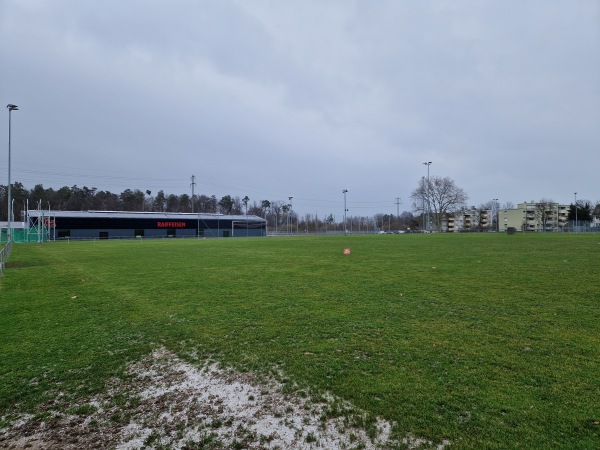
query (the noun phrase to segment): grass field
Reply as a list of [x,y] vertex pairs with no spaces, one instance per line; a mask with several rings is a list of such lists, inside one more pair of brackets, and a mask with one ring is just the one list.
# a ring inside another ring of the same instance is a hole
[[[76,399],[102,391],[108,378],[121,376],[126,365],[163,346],[186,358],[193,353],[244,370],[284,373],[285,378],[314,393],[330,392],[373,414],[395,422],[394,432],[399,438],[410,433],[438,443],[448,439],[452,448],[600,448],[600,235],[534,235],[474,234],[470,235],[395,235],[292,237],[247,239],[67,242],[15,245],[0,288],[0,428],[18,413],[33,413],[56,397]],[[343,255],[343,248],[351,248],[351,255]]]

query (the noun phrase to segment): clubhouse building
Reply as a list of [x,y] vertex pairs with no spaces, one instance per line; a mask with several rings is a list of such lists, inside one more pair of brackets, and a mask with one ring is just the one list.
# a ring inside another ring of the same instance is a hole
[[[72,239],[100,239],[147,238],[196,238],[223,237],[258,237],[267,235],[266,220],[254,215],[234,215],[191,213],[127,212],[113,211],[56,211],[28,210],[26,224],[19,230],[14,230],[13,235],[16,241]],[[19,240],[17,231],[24,236]]]

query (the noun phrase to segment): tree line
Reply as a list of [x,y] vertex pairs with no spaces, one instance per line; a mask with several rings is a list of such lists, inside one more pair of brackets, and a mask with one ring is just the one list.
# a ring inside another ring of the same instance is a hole
[[[102,210],[115,211],[143,211],[188,213],[195,212],[233,214],[245,214],[248,208],[248,214],[255,214],[264,208],[256,204],[248,206],[248,197],[240,198],[227,195],[218,200],[215,196],[195,195],[192,203],[191,195],[185,194],[180,195],[166,194],[162,189],[154,195],[150,190],[127,189],[118,194],[109,191],[99,190],[94,187],[64,186],[59,189],[46,188],[40,183],[29,191],[21,182],[17,182],[12,185],[11,192],[15,212],[23,210],[29,205],[30,209],[46,209],[64,211]],[[6,220],[8,207],[7,202],[7,186],[0,185],[0,216]]]
[[[271,230],[286,233],[341,231],[360,232],[407,230],[423,230],[429,215],[429,229],[442,231],[445,218],[467,208],[468,194],[449,177],[434,176],[429,178],[422,177],[416,189],[411,193],[412,211],[404,211],[398,214],[376,214],[372,216],[360,216],[348,215],[344,224],[342,213],[336,217],[333,213],[322,217],[310,214],[299,216],[288,202],[279,200],[257,200],[244,197],[225,195],[219,199],[214,195],[195,195],[193,199],[187,194],[166,194],[162,189],[155,193],[149,190],[127,189],[118,194],[93,187],[64,186],[59,189],[46,188],[40,183],[30,190],[19,182],[14,182],[11,191],[13,202],[14,220],[23,220],[22,213],[26,208],[65,211],[99,210],[104,211],[134,211],[254,215],[266,219]],[[569,220],[577,213],[578,220],[590,220],[593,209],[589,201],[578,200],[577,205],[570,205]],[[0,184],[0,221],[6,221],[8,216],[7,186]],[[494,199],[473,209],[492,211],[492,226],[501,206]],[[511,209],[515,206],[510,202],[505,202],[501,209]],[[544,200],[539,203],[550,204],[552,200]]]
[[[290,203],[279,200],[252,200],[247,196],[242,197],[229,195],[218,198],[214,195],[195,195],[193,199],[187,194],[166,194],[162,189],[154,194],[150,190],[126,189],[119,194],[91,187],[65,186],[58,189],[46,188],[41,184],[35,185],[33,189],[27,189],[21,182],[15,182],[11,188],[14,221],[23,221],[23,213],[27,208],[60,211],[86,211],[90,210],[111,211],[134,211],[244,215],[255,215],[266,219],[270,229],[283,233],[322,232],[344,231],[344,223],[332,213],[323,217],[311,214],[301,216],[294,212]],[[418,223],[410,212],[404,212],[399,216],[377,214],[373,217],[359,216],[347,216],[345,229],[352,232],[414,228],[418,228]],[[7,185],[0,185],[0,221],[8,221]]]

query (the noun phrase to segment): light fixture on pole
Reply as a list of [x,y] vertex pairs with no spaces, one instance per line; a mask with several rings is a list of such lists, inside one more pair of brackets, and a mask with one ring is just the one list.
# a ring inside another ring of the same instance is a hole
[[19,110],[18,106],[12,104],[8,104],[7,106],[9,113],[9,123],[8,146],[8,219],[7,238],[7,242],[10,242],[12,238],[12,220],[13,212],[12,203],[11,180],[11,119],[12,111]]
[[430,231],[430,201],[429,196],[430,198],[429,183],[430,185],[429,178],[429,166],[433,163],[431,162],[424,162],[423,164],[427,166],[427,194],[426,192],[427,198],[427,220],[426,224],[427,228],[426,227],[427,231]]
[[346,206],[346,195],[348,191],[349,190],[345,189],[341,192],[344,194],[344,231],[346,235],[347,233],[347,227],[346,214],[348,210]]
[[[493,225],[494,218],[496,218],[498,231],[499,231],[499,210],[498,199],[496,198],[497,199],[493,199],[492,218],[492,228],[494,228]],[[496,214],[494,214],[494,209],[496,210]]]
[[575,211],[575,231],[577,231],[578,225],[578,215],[577,198],[577,192],[574,193],[575,197],[575,205],[574,203]]
[[288,198],[290,202],[289,207],[288,216],[289,230],[290,234],[293,234],[293,216],[290,217],[290,212],[292,212],[293,208],[292,200],[293,198],[292,196],[288,197]]
[[[422,231],[426,230],[425,219],[425,200],[424,202],[425,197],[423,195],[422,197],[422,218],[421,225]],[[425,184],[424,178],[425,178],[423,175],[422,179],[422,183],[423,189]]]

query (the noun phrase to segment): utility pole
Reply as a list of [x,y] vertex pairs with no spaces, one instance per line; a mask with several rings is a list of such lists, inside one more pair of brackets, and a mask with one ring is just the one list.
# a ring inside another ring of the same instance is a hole
[[[399,206],[401,202],[400,199],[400,197],[396,197],[395,202],[395,203],[397,207],[397,220],[399,224]],[[398,228],[399,230],[399,225]]]
[[195,175],[192,175],[191,178],[192,197],[191,206],[191,212],[193,215],[194,211],[194,200],[195,196],[194,192],[195,186]]
[[344,198],[344,234],[347,235],[347,226],[346,215],[348,210],[346,206],[346,195],[348,191],[347,189],[343,189],[342,194],[343,192]]

